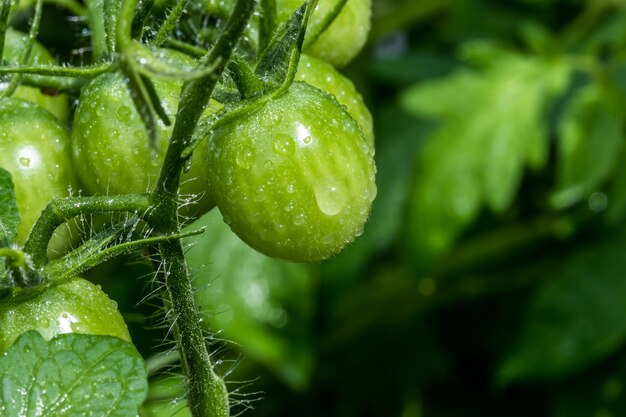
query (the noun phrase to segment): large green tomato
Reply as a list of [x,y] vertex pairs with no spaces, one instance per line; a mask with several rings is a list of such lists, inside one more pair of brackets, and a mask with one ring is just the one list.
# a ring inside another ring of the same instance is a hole
[[[40,89],[24,85],[20,85],[12,95],[13,98],[19,98],[37,103],[57,117],[62,123],[67,121],[69,112],[67,98],[65,94],[61,94],[52,96],[43,93]],[[22,54],[27,44],[28,36],[25,34],[9,28],[6,33],[3,57],[12,65],[16,65],[20,62]],[[51,55],[40,43],[35,42],[32,50],[30,63],[34,65],[51,65],[57,63]],[[0,84],[0,91],[3,90],[2,84]]]
[[313,86],[333,95],[340,104],[344,105],[352,117],[359,123],[368,142],[373,146],[374,144],[374,137],[372,116],[359,93],[352,82],[340,73],[332,66],[324,61],[302,54],[300,60],[296,76],[297,80],[304,81]]
[[[371,0],[347,0],[344,6],[335,19],[318,38],[313,40],[309,37],[318,32],[325,18],[337,5],[340,0],[319,0],[317,7],[311,17],[305,39],[306,53],[324,60],[337,67],[345,66],[356,56],[366,43],[371,25]],[[278,14],[279,21],[286,20],[296,9],[302,5],[303,1],[299,0],[277,0]]]
[[[21,219],[17,230],[16,243],[23,244],[40,213],[52,199],[69,196],[70,189],[77,190],[71,159],[68,131],[53,115],[34,103],[11,98],[0,99],[0,166],[11,173],[14,184],[17,203]],[[48,255],[53,258],[64,252],[68,243],[69,233],[66,227],[57,229],[48,249]]]
[[130,342],[130,337],[125,323],[117,308],[117,304],[108,297],[99,287],[84,279],[76,277],[69,280],[54,284],[49,287],[44,288],[22,289],[16,287],[8,297],[0,299],[0,353],[6,351],[21,334],[30,330],[37,330],[48,341],[57,335],[65,333],[75,333],[114,336]]
[[296,81],[287,92],[268,101],[257,111],[240,117],[215,129],[208,143],[209,186],[225,221],[238,236],[252,247],[267,255],[292,261],[311,262],[324,259],[338,252],[362,232],[376,192],[373,150],[364,137],[358,124],[332,96],[308,84]]
[[[182,82],[157,79],[153,80],[164,109],[172,121],[172,126],[166,126],[158,119],[157,133],[159,138],[158,153],[154,153],[150,145],[147,132],[134,105],[123,79],[123,75],[118,73],[108,73],[99,76],[93,80],[82,90],[74,118],[74,128],[72,132],[72,147],[77,173],[87,192],[95,195],[141,193],[150,191],[157,180],[171,134],[177,108]],[[195,195],[194,204],[184,207],[183,215],[197,217],[215,206],[211,197],[207,192],[206,181],[207,176],[203,150],[194,153],[190,170],[181,177],[181,194],[183,198]],[[172,51],[167,53],[176,62],[190,60],[186,56]],[[210,107],[207,112],[215,111],[215,107]]]

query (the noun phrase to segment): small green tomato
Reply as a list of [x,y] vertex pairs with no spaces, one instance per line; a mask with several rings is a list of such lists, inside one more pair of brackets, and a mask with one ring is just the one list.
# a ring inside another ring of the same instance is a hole
[[[38,105],[28,101],[10,98],[0,99],[0,165],[12,175],[18,208],[21,218],[15,239],[17,244],[24,244],[32,227],[42,211],[52,199],[68,197],[71,189],[77,189],[71,157],[68,131],[53,115]],[[64,226],[56,231],[48,248],[48,256],[53,257],[63,254],[69,245],[70,233]]]
[[[338,4],[340,0],[319,0],[317,7],[312,16],[308,26],[305,41],[305,52],[330,63],[336,67],[342,67],[349,63],[360,51],[366,43],[371,25],[371,0],[347,0],[345,4],[333,22],[315,39],[310,38],[318,33],[325,18]],[[282,21],[287,19],[303,2],[299,0],[277,0],[278,12],[278,18]]]
[[255,112],[241,116],[215,130],[208,143],[209,187],[226,222],[241,239],[257,250],[269,256],[300,262],[319,261],[337,253],[361,233],[376,192],[373,150],[364,137],[358,124],[332,96],[306,83],[295,81],[287,92],[266,102]]
[[45,340],[49,340],[57,335],[65,333],[75,333],[114,336],[130,342],[130,337],[125,323],[117,308],[117,304],[108,297],[99,287],[84,279],[75,276],[69,280],[53,284],[49,287],[26,289],[15,288],[8,297],[0,299],[0,353],[6,351],[21,334],[30,330],[37,330]]

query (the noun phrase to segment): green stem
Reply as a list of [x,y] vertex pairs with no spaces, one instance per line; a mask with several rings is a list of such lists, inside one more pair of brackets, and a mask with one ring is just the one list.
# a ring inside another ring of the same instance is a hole
[[107,39],[105,31],[105,21],[104,4],[105,0],[87,0],[86,4],[91,35],[91,40],[93,60],[98,61],[103,56],[107,55],[108,52]]
[[[35,4],[35,10],[32,24],[30,28],[27,42],[20,64],[25,65],[30,62],[32,49],[38,32],[42,14],[43,0],[37,0]],[[4,97],[10,97],[15,91],[19,85],[21,80],[21,75],[16,75],[11,80],[9,85],[2,95]]]
[[174,30],[175,26],[183,12],[188,0],[177,0],[175,7],[171,11],[155,37],[152,41],[152,44],[156,46],[162,46],[165,41],[173,30]]
[[259,30],[259,51],[263,51],[269,44],[274,30],[276,26],[277,10],[276,0],[260,0],[261,10],[262,11]]
[[238,56],[237,55],[233,55],[228,66],[229,70],[231,70],[233,79],[237,87],[243,98],[251,97],[263,92],[265,87],[248,64],[248,63]]
[[[180,227],[177,214],[178,191],[180,182],[180,176],[185,163],[182,153],[191,142],[194,130],[202,113],[207,106],[216,84],[224,70],[252,14],[255,4],[255,0],[238,0],[223,32],[212,50],[200,60],[199,66],[205,67],[215,65],[215,72],[201,78],[184,83],[172,135],[161,171],[154,190],[150,197],[155,209],[148,220],[160,232],[165,234],[177,232]],[[228,394],[222,380],[215,374],[205,341],[196,307],[191,283],[181,241],[177,240],[160,244],[160,251],[164,263],[165,283],[172,312],[174,333],[177,340],[183,368],[188,379],[188,403],[193,417],[223,417],[229,415]]]
[[0,63],[2,60],[4,50],[5,38],[6,31],[8,27],[8,17],[10,12],[11,6],[11,0],[3,0],[0,4]]
[[70,197],[53,201],[47,205],[36,222],[24,246],[24,251],[31,254],[34,267],[38,269],[44,266],[48,261],[46,253],[49,241],[57,227],[72,218],[81,215],[92,213],[123,212],[130,212],[145,213],[149,207],[148,195],[138,194],[133,195],[81,197]]
[[188,379],[188,387],[187,400],[193,417],[225,417],[230,415],[229,411],[228,396],[222,380],[215,374],[205,341],[200,319],[196,309],[193,291],[185,259],[181,240],[176,240],[160,244],[160,251],[164,262],[165,282],[173,315],[174,329],[178,344],[183,369]]
[[177,50],[195,58],[201,58],[208,52],[204,49],[197,46],[186,43],[172,38],[168,38],[164,43],[165,47]]
[[8,261],[8,265],[12,267],[22,267],[26,265],[26,257],[23,251],[9,248],[0,248],[0,257],[4,258]]
[[336,18],[339,14],[347,2],[347,0],[338,0],[334,6],[334,8],[326,14],[320,22],[320,23],[309,29],[311,30],[307,30],[308,34],[304,44],[304,48],[306,48],[313,44],[321,35],[332,23]]
[[0,75],[5,74],[21,74],[38,75],[58,77],[91,78],[92,78],[103,73],[112,71],[115,67],[115,64],[111,63],[105,63],[88,67],[73,67],[51,66],[17,66],[13,67],[9,66],[4,67],[0,67]]
[[22,80],[22,84],[37,88],[49,90],[55,92],[79,93],[81,89],[88,81],[88,79],[82,78],[53,77],[41,76],[32,76],[28,74],[24,74]]

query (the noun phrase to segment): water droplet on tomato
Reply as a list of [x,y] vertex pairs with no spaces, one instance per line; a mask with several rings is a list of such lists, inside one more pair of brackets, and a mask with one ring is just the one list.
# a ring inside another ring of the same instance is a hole
[[275,138],[274,142],[273,147],[276,153],[280,154],[285,156],[293,154],[295,150],[295,144],[293,140],[290,136],[283,134],[278,134]]
[[341,212],[346,205],[348,196],[347,195],[345,183],[342,181],[338,181],[335,179],[327,179],[316,184],[314,188],[314,192],[317,204],[320,210],[326,215],[333,216]]
[[278,112],[273,112],[269,114],[262,120],[263,124],[268,127],[275,127],[279,125],[282,121],[283,117],[282,113]]
[[118,109],[117,113],[117,117],[119,121],[124,122],[129,122],[131,118],[131,110],[128,106],[123,106]]
[[237,153],[236,158],[236,164],[245,169],[249,169],[252,165],[254,161],[255,157],[255,152],[253,148],[249,147],[244,147]]

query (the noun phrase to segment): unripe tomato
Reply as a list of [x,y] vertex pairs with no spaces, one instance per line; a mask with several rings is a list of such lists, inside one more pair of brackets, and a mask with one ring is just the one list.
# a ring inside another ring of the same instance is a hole
[[[38,104],[58,118],[61,122],[65,123],[68,118],[68,104],[66,94],[61,94],[53,96],[44,94],[40,89],[24,85],[20,85],[13,94],[12,97],[27,100]],[[26,47],[28,39],[27,35],[9,28],[6,33],[3,57],[12,65],[16,65],[20,62],[22,53]],[[32,50],[30,63],[33,65],[51,65],[56,63],[54,58],[50,54],[40,43],[35,42]],[[4,90],[1,83],[0,85],[0,92]]]
[[[31,229],[41,212],[52,199],[69,196],[70,189],[77,190],[71,158],[68,132],[53,115],[34,103],[17,99],[5,98],[0,100],[0,166],[10,172],[13,180],[18,208],[21,218],[15,240],[18,244],[24,244]],[[49,256],[57,256],[66,250],[69,231],[65,228],[59,228],[53,237],[48,249]]]
[[372,116],[364,102],[362,97],[356,89],[351,81],[340,73],[332,66],[324,61],[302,53],[296,75],[297,80],[304,81],[313,86],[333,95],[341,105],[344,105],[352,117],[358,122],[362,129],[365,137],[370,145],[374,146],[374,137]]
[[332,96],[303,82],[295,82],[287,92],[267,102],[258,110],[216,128],[208,143],[209,187],[226,222],[239,237],[255,249],[267,255],[294,261],[312,262],[324,259],[338,252],[361,233],[376,192],[373,152],[357,123]]
[[130,337],[125,323],[117,308],[117,304],[113,301],[97,286],[77,276],[69,280],[53,284],[49,287],[23,289],[15,288],[8,297],[0,299],[0,353],[6,351],[21,334],[30,330],[37,330],[45,340],[49,340],[59,334],[68,333],[75,333],[114,336],[130,342]]
[[[371,25],[371,0],[348,0],[333,22],[315,41],[306,48],[306,53],[328,62],[337,67],[343,67],[352,60],[365,45]],[[319,0],[317,7],[311,17],[307,31],[307,37],[317,32],[317,28],[321,25],[326,15],[331,12],[339,0]],[[279,20],[286,20],[303,2],[299,0],[277,0],[278,16]]]
[[[74,128],[72,132],[72,148],[78,176],[88,192],[96,195],[141,193],[150,191],[157,180],[172,130],[178,103],[182,82],[162,79],[153,79],[154,84],[164,109],[172,121],[172,126],[166,126],[161,120],[157,120],[159,144],[158,152],[156,156],[150,146],[148,134],[137,111],[121,74],[117,73],[108,73],[99,76],[93,80],[82,90],[74,118]],[[198,195],[197,203],[185,208],[184,214],[195,217],[207,211],[214,206],[213,200],[207,192],[206,181],[207,176],[202,149],[194,153],[190,171],[181,176],[181,192],[183,196]],[[173,51],[168,51],[167,56],[171,58],[173,63],[189,63],[189,58]],[[214,111],[216,107],[211,107],[206,113]]]

